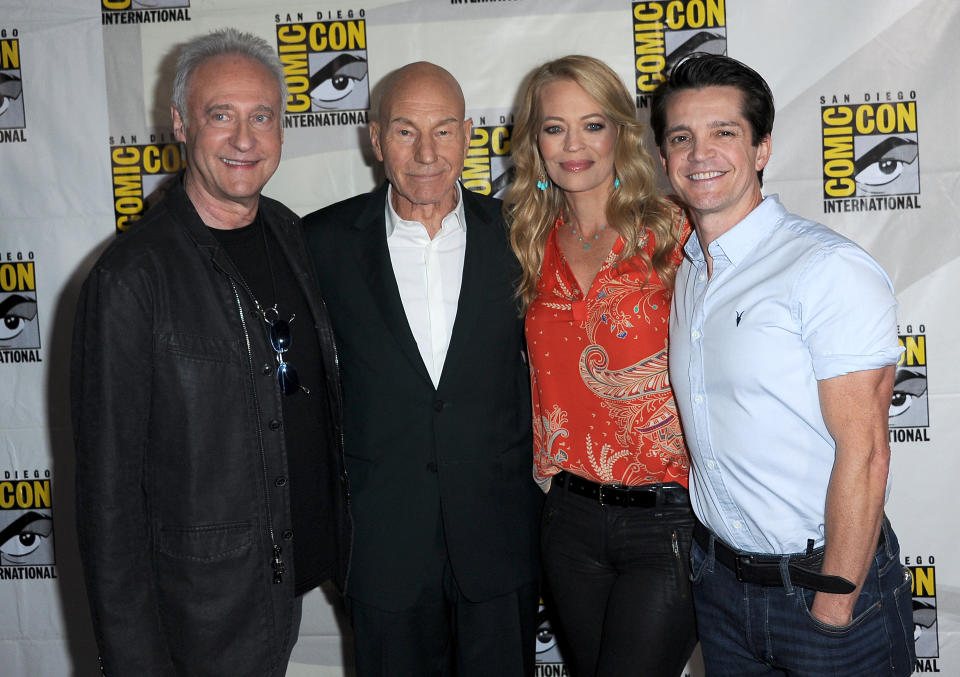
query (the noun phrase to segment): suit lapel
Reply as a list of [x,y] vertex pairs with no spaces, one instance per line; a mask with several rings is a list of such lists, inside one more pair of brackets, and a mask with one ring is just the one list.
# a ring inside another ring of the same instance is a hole
[[466,247],[461,286],[456,316],[440,380],[441,387],[464,359],[479,360],[482,356],[470,353],[469,347],[472,331],[480,313],[484,290],[484,272],[488,270],[489,254],[497,244],[490,237],[498,223],[498,219],[491,223],[491,218],[479,208],[469,190],[461,186],[466,223]]
[[373,311],[381,316],[391,336],[407,359],[432,387],[432,382],[424,364],[404,310],[386,242],[386,227],[384,213],[387,192],[385,183],[375,194],[353,226],[358,230],[357,250],[360,276],[368,285],[375,307]]

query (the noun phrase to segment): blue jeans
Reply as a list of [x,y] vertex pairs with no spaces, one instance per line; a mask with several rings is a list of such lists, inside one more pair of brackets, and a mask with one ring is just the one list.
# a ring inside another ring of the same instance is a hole
[[541,548],[543,564],[558,624],[561,651],[572,677],[678,677],[696,644],[696,631],[689,577],[689,550],[694,519],[686,491],[682,491],[682,502],[645,507],[611,507],[554,485],[547,495],[541,526]]
[[791,677],[860,677],[903,676],[912,674],[915,660],[910,573],[900,564],[898,540],[885,519],[883,526],[885,541],[877,550],[854,609],[852,622],[844,626],[832,626],[819,621],[810,613],[815,591],[793,586],[785,570],[782,587],[767,587],[738,581],[734,572],[713,558],[714,539],[712,535],[707,553],[695,541],[691,548],[691,567],[697,622],[707,677],[748,677],[785,674]]

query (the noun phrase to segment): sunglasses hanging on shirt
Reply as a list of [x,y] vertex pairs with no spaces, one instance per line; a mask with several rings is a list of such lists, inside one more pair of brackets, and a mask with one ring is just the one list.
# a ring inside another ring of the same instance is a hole
[[276,304],[260,313],[262,318],[269,328],[269,337],[271,345],[276,354],[277,363],[276,375],[281,391],[284,395],[291,395],[302,389],[308,395],[310,390],[301,384],[295,367],[289,362],[284,359],[284,353],[289,350],[292,345],[292,333],[290,327],[295,318],[295,313],[287,320],[280,320]]

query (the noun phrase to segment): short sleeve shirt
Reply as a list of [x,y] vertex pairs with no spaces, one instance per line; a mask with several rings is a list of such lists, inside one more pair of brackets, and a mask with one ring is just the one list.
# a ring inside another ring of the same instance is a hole
[[770,196],[740,222],[708,245],[714,270],[708,278],[704,253],[695,232],[686,244],[686,258],[678,271],[670,328],[671,341],[670,372],[692,459],[691,500],[698,518],[730,546],[750,552],[790,553],[803,551],[809,538],[823,544],[825,500],[836,447],[821,414],[817,381],[853,372],[895,364],[901,351],[896,330],[896,304],[891,283],[879,265],[862,248],[824,226],[788,213],[775,196]]

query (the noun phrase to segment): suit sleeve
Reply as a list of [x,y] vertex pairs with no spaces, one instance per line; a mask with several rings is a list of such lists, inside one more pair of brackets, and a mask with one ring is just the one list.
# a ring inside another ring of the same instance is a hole
[[91,273],[81,293],[74,328],[71,374],[71,406],[75,439],[78,537],[88,596],[104,675],[172,676],[176,673],[161,627],[151,553],[151,530],[144,484],[145,452],[148,446],[151,379],[153,360],[151,308],[146,289],[136,291],[117,275],[98,268]]

